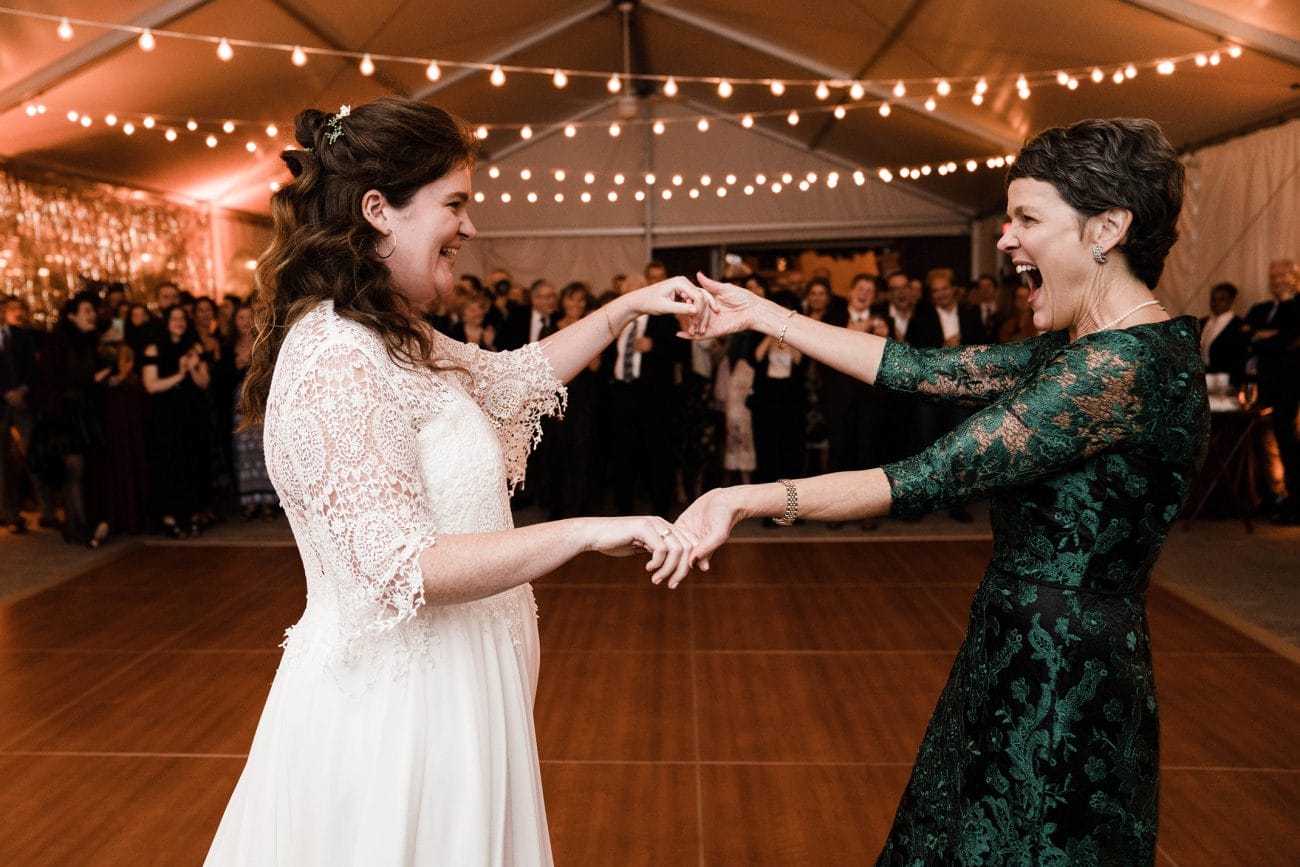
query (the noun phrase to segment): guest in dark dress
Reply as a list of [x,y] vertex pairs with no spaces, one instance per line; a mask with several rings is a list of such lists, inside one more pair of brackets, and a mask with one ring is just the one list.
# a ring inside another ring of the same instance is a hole
[[150,481],[154,514],[160,520],[164,533],[178,539],[199,532],[202,512],[209,504],[211,422],[205,392],[210,384],[210,375],[200,340],[183,308],[174,304],[162,313],[163,338],[146,346],[142,371],[144,386],[150,397],[149,449]]
[[[597,418],[602,409],[601,358],[596,357],[568,383],[568,403],[562,419],[550,418],[543,420],[543,439],[550,447],[541,455],[546,464],[542,471],[547,485],[542,494],[549,511],[548,521],[567,516],[591,514],[599,504],[600,471],[603,466],[603,455],[597,433]],[[571,326],[587,315],[594,306],[594,298],[584,283],[576,282],[566,286],[560,294],[560,317],[556,324],[557,331]]]
[[102,455],[91,463],[92,513],[114,533],[139,534],[147,529],[149,519],[147,430],[148,398],[143,386],[135,352],[123,341],[111,347],[116,363],[109,376],[96,391],[96,406],[102,425],[105,446]]
[[921,453],[879,469],[710,491],[678,521],[700,541],[695,550],[705,561],[742,517],[756,515],[829,519],[929,511],[991,495],[995,553],[973,599],[966,635],[930,722],[879,862],[883,865],[1154,865],[1159,783],[1159,725],[1145,604],[1151,571],[1203,458],[1210,422],[1195,318],[1169,318],[1152,295],[1174,241],[1183,192],[1184,166],[1155,123],[1144,119],[1089,120],[1043,132],[1027,143],[1009,171],[1007,228],[998,245],[1031,283],[1035,325],[1047,332],[1039,338],[998,346],[915,347],[798,318],[725,284],[704,281],[721,304],[702,336],[755,328],[879,386],[979,402],[984,407]]
[[36,429],[33,433],[31,459],[34,470],[48,487],[60,489],[64,508],[63,534],[65,541],[97,547],[104,537],[92,521],[86,492],[89,462],[103,453],[104,445],[103,431],[95,405],[95,388],[110,375],[111,369],[100,353],[94,296],[82,294],[63,304],[58,325],[45,341],[40,354],[35,382]]
[[227,367],[226,374],[231,385],[231,434],[235,477],[241,514],[246,521],[258,517],[269,520],[276,518],[279,502],[266,468],[263,443],[263,431],[260,426],[245,428],[239,408],[243,382],[251,361],[254,339],[253,335],[254,315],[252,307],[242,306],[235,312],[233,320],[233,341],[226,348],[225,363]]

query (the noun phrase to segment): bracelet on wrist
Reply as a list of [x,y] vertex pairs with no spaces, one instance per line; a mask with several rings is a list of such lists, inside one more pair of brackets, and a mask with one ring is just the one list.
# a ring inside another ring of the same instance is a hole
[[777,349],[784,349],[786,343],[784,343],[786,334],[790,325],[790,321],[797,311],[792,309],[785,318],[785,322],[778,336],[777,343]]
[[774,523],[783,526],[791,526],[798,517],[798,495],[797,488],[794,482],[788,479],[777,479],[778,482],[786,487],[786,502],[785,511],[782,516],[773,518]]

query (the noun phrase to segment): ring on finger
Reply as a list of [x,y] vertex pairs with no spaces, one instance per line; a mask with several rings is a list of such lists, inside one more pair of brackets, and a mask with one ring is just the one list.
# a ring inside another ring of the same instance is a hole
[[663,530],[659,534],[661,538],[666,538],[670,536],[673,532],[671,528],[667,528]]

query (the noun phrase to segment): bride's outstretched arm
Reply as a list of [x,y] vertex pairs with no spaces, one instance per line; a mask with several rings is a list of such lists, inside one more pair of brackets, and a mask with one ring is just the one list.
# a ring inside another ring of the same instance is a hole
[[584,317],[572,326],[562,329],[542,343],[542,348],[557,379],[566,383],[579,373],[617,337],[628,324],[641,315],[684,314],[708,320],[707,308],[714,306],[709,295],[684,277],[674,277],[623,295]]
[[[707,571],[711,554],[727,541],[736,524],[746,518],[759,516],[780,518],[786,515],[791,493],[783,482],[715,488],[700,497],[678,518],[677,525],[697,540],[690,562]],[[835,473],[789,481],[794,486],[798,517],[828,521],[835,521],[888,515],[891,504],[891,485],[882,469]]]

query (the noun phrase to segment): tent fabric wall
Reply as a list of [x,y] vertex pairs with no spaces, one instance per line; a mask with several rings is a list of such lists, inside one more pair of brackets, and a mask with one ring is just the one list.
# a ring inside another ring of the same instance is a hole
[[1219,282],[1230,281],[1242,291],[1237,304],[1238,312],[1267,297],[1267,267],[1274,259],[1300,259],[1300,132],[1300,119],[1194,152],[1185,159],[1188,175],[1186,196],[1180,223],[1180,240],[1172,250],[1158,293],[1170,312],[1203,315],[1208,311],[1209,288]]
[[492,268],[506,268],[516,283],[527,286],[535,279],[546,278],[560,288],[569,281],[582,280],[598,295],[609,287],[614,273],[641,272],[648,257],[643,235],[590,235],[582,234],[564,237],[481,237],[463,246],[457,262],[457,274],[470,273],[485,279]]

